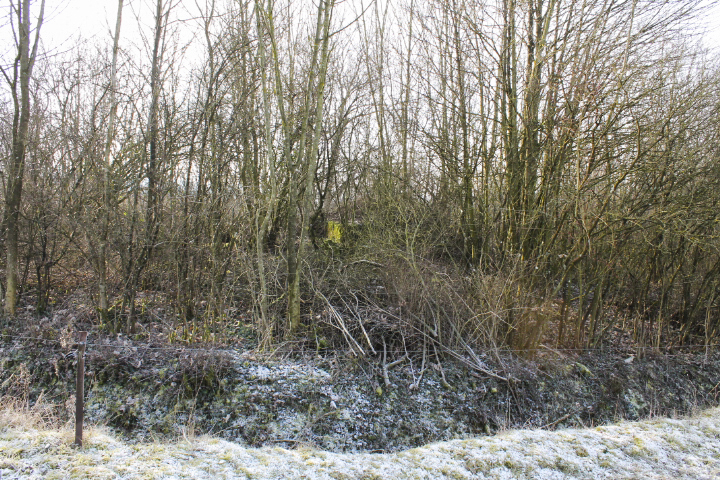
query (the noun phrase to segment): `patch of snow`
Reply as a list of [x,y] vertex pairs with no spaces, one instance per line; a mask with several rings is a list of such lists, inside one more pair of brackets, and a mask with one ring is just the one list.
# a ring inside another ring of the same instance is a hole
[[256,379],[268,381],[273,380],[281,380],[286,381],[296,379],[318,380],[323,381],[329,380],[332,376],[327,372],[314,366],[283,364],[273,366],[259,365],[255,365],[249,368],[248,373],[250,377],[255,377]]
[[688,419],[659,419],[586,429],[509,431],[495,436],[438,443],[394,454],[349,454],[325,452],[302,447],[295,450],[269,447],[254,449],[211,437],[203,437],[171,443],[130,444],[120,441],[99,428],[87,432],[84,446],[78,449],[70,445],[73,439],[71,431],[44,431],[10,426],[0,431],[0,479],[122,478],[185,479],[346,479],[369,478],[418,479],[525,479],[548,480],[591,479],[680,479],[707,480],[720,478],[720,407]]

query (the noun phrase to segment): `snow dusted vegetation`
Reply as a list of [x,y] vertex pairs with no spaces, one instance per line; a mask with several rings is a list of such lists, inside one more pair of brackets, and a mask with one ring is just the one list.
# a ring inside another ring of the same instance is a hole
[[251,448],[209,437],[188,438],[174,443],[129,444],[118,440],[101,429],[92,429],[86,433],[84,447],[72,447],[73,435],[70,430],[37,429],[19,422],[0,424],[0,479],[62,479],[71,478],[116,479],[437,479],[720,479],[720,408],[714,408],[687,419],[658,419],[585,429],[508,431],[495,436],[438,443],[394,454],[357,453],[353,454],[331,453],[303,447],[292,450],[281,448]]

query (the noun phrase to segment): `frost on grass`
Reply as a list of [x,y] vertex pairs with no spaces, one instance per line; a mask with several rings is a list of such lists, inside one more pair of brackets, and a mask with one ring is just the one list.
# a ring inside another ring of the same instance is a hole
[[213,479],[217,478],[238,479],[473,479],[711,479],[720,478],[720,409],[711,409],[693,418],[681,420],[661,419],[587,429],[572,429],[557,431],[511,431],[495,436],[438,443],[394,454],[340,454],[300,448],[295,450],[272,448],[253,449],[218,439],[203,437],[171,444],[127,444],[100,430],[87,431],[84,447],[78,449],[70,445],[73,439],[69,431],[46,430],[14,425],[0,427],[0,478],[47,479],[83,478],[102,479]]

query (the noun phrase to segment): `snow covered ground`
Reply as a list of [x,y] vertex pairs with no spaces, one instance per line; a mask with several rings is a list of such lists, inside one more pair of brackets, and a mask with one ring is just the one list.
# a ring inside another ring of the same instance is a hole
[[214,438],[199,437],[173,443],[127,444],[98,429],[86,431],[85,444],[80,450],[72,446],[73,433],[69,431],[39,430],[25,426],[0,425],[0,479],[57,479],[80,478],[107,479],[471,479],[720,479],[720,407],[687,419],[659,419],[586,429],[573,429],[553,431],[509,431],[495,436],[438,443],[394,454],[344,454],[324,452],[302,447],[298,449],[268,448],[254,449]]

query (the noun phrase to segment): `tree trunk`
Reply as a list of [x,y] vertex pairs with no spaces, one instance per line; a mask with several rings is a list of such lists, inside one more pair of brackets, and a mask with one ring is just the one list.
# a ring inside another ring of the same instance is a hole
[[[298,161],[294,163],[297,180],[291,178],[288,221],[288,326],[290,334],[294,333],[300,326],[300,262],[303,258],[304,244],[313,197],[313,181],[317,164],[317,154],[324,99],[325,80],[327,71],[330,22],[334,0],[324,0],[319,3],[317,14],[318,15],[310,74],[308,78],[305,100],[301,138],[297,152]],[[302,209],[302,219],[300,225],[300,231],[296,233],[297,228],[298,206]],[[310,131],[310,117],[314,113],[314,131]],[[300,192],[300,181],[305,180],[304,189]],[[311,112],[312,99],[315,98],[315,110]],[[310,139],[310,148],[306,147]]]
[[117,113],[116,81],[117,63],[123,4],[124,0],[118,0],[118,7],[113,45],[109,92],[110,96],[110,110],[108,122],[108,127],[103,158],[103,197],[100,234],[100,242],[97,261],[99,304],[99,315],[102,323],[107,325],[109,321],[109,307],[107,281],[107,251],[111,209],[112,211],[111,178],[110,180],[111,162],[110,157],[114,133],[115,121]]
[[[19,221],[28,133],[30,120],[30,81],[37,53],[39,34],[43,20],[45,0],[41,2],[40,12],[35,30],[34,43],[30,51],[30,0],[22,0],[16,7],[18,25],[17,40],[17,56],[13,67],[12,80],[4,69],[2,71],[11,88],[14,107],[12,138],[12,152],[8,167],[7,187],[3,223],[6,233],[6,284],[4,313],[10,317],[15,315],[17,299],[18,277],[18,257]],[[18,75],[20,91],[18,96]]]

